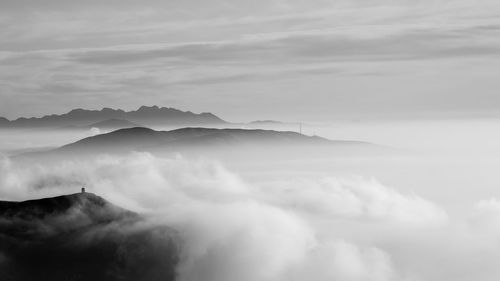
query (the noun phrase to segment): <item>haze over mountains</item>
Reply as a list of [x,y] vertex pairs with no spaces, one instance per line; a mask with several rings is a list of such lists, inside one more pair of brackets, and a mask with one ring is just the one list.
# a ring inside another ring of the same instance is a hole
[[106,123],[116,123],[116,120],[138,124],[145,126],[192,126],[215,125],[227,124],[229,123],[211,113],[206,112],[197,114],[189,111],[183,111],[173,108],[153,106],[143,106],[134,111],[126,111],[119,109],[104,108],[99,110],[74,109],[67,113],[59,115],[49,115],[38,118],[34,117],[30,118],[22,117],[11,121],[5,118],[0,118],[0,127],[15,128],[46,128],[75,127],[90,126],[95,123],[105,122]]
[[271,147],[308,146],[312,145],[321,147],[326,146],[343,145],[370,146],[370,144],[356,141],[334,141],[316,136],[309,136],[293,132],[284,132],[268,130],[248,129],[226,129],[204,128],[184,128],[168,131],[157,131],[147,128],[136,127],[114,131],[110,133],[89,137],[73,143],[64,146],[55,150],[55,152],[107,152],[146,151],[150,152],[167,151],[183,151],[195,149],[214,149],[218,148],[225,149],[248,147],[257,147],[264,148]]
[[106,119],[108,120],[101,121],[82,127],[83,128],[90,129],[95,128],[105,130],[113,130],[126,128],[139,127],[143,127],[143,126],[126,120],[120,119]]
[[[237,154],[242,158],[252,158],[252,152],[268,154],[270,149],[282,152],[282,155],[298,155],[298,148],[305,148],[318,156],[324,148],[346,148],[351,152],[357,149],[371,150],[377,146],[363,142],[355,141],[333,141],[313,135],[311,136],[296,132],[302,127],[300,123],[290,123],[272,120],[260,120],[247,123],[230,123],[211,113],[196,113],[170,108],[154,106],[143,106],[134,111],[106,108],[99,110],[76,109],[62,115],[49,115],[39,118],[19,118],[15,120],[0,119],[0,129],[25,129],[20,133],[28,132],[27,138],[17,140],[23,142],[34,141],[30,134],[38,138],[55,138],[52,143],[35,148],[23,147],[6,151],[7,154],[21,156],[16,159],[34,156],[51,156],[65,154],[111,154],[133,152],[174,153],[215,156]],[[167,128],[171,131],[156,131],[150,128],[163,129]],[[89,129],[93,136],[88,138]],[[11,141],[10,146],[16,147]]]

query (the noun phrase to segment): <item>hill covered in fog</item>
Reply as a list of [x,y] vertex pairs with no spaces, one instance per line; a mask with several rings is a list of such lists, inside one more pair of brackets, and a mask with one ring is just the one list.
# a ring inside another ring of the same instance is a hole
[[147,151],[156,152],[154,151],[201,149],[213,149],[217,148],[228,149],[239,147],[251,147],[255,148],[274,147],[307,146],[332,146],[336,145],[363,146],[368,146],[371,144],[355,141],[334,141],[316,136],[309,136],[293,132],[287,132],[267,130],[249,129],[225,129],[203,128],[185,128],[168,131],[157,131],[147,128],[138,127],[119,130],[110,133],[89,137],[73,143],[64,146],[55,150],[54,152],[92,152]]
[[0,278],[7,281],[40,280],[62,281],[71,280],[104,280],[108,281],[121,280],[148,280],[175,280],[175,270],[178,260],[178,244],[176,231],[165,226],[157,226],[147,223],[140,215],[116,206],[94,194],[86,193],[68,195],[20,202],[0,201]]

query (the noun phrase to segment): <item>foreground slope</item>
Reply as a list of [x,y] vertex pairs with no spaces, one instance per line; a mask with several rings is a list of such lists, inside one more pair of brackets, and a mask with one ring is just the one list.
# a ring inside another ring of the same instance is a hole
[[5,281],[42,280],[60,281],[67,280],[95,281],[134,280],[175,280],[175,269],[178,258],[178,243],[175,231],[167,227],[150,225],[139,215],[116,206],[96,195],[89,193],[80,193],[64,196],[19,202],[0,201],[0,278]]

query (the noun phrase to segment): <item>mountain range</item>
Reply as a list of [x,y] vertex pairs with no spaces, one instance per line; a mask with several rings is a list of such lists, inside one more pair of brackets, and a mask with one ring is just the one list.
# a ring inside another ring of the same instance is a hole
[[153,106],[143,106],[133,111],[126,111],[119,109],[104,108],[99,110],[74,109],[67,113],[58,115],[47,115],[39,118],[35,117],[28,118],[23,117],[13,120],[9,120],[0,116],[0,127],[9,128],[46,128],[75,127],[90,126],[95,123],[105,122],[112,123],[119,119],[122,122],[128,122],[145,126],[194,126],[217,125],[227,124],[229,123],[211,113],[206,112],[197,114],[189,111],[183,111],[173,108]]
[[98,281],[175,280],[175,269],[178,262],[179,242],[177,232],[168,227],[151,224],[140,215],[117,206],[94,194],[85,192],[68,195],[19,202],[7,201],[0,201],[0,279],[7,281],[41,280],[62,281],[70,280],[83,281],[89,280]]

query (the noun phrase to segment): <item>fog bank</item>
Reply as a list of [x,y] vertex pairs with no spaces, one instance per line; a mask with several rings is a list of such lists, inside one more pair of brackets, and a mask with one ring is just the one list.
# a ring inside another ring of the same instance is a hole
[[89,161],[68,161],[55,165],[21,166],[3,158],[0,171],[0,197],[18,200],[69,193],[79,189],[81,185],[123,207],[146,214],[152,221],[173,227],[181,234],[184,246],[178,271],[180,280],[246,280],[251,281],[278,280],[470,280],[470,276],[481,276],[480,280],[494,280],[499,273],[494,262],[498,256],[496,238],[500,214],[497,200],[487,198],[470,207],[470,215],[466,218],[454,217],[443,207],[430,200],[413,193],[401,192],[372,178],[326,176],[322,177],[309,177],[305,175],[277,180],[265,179],[249,181],[220,163],[208,160],[191,160],[183,158],[159,158],[143,152],[125,156],[102,156]]

